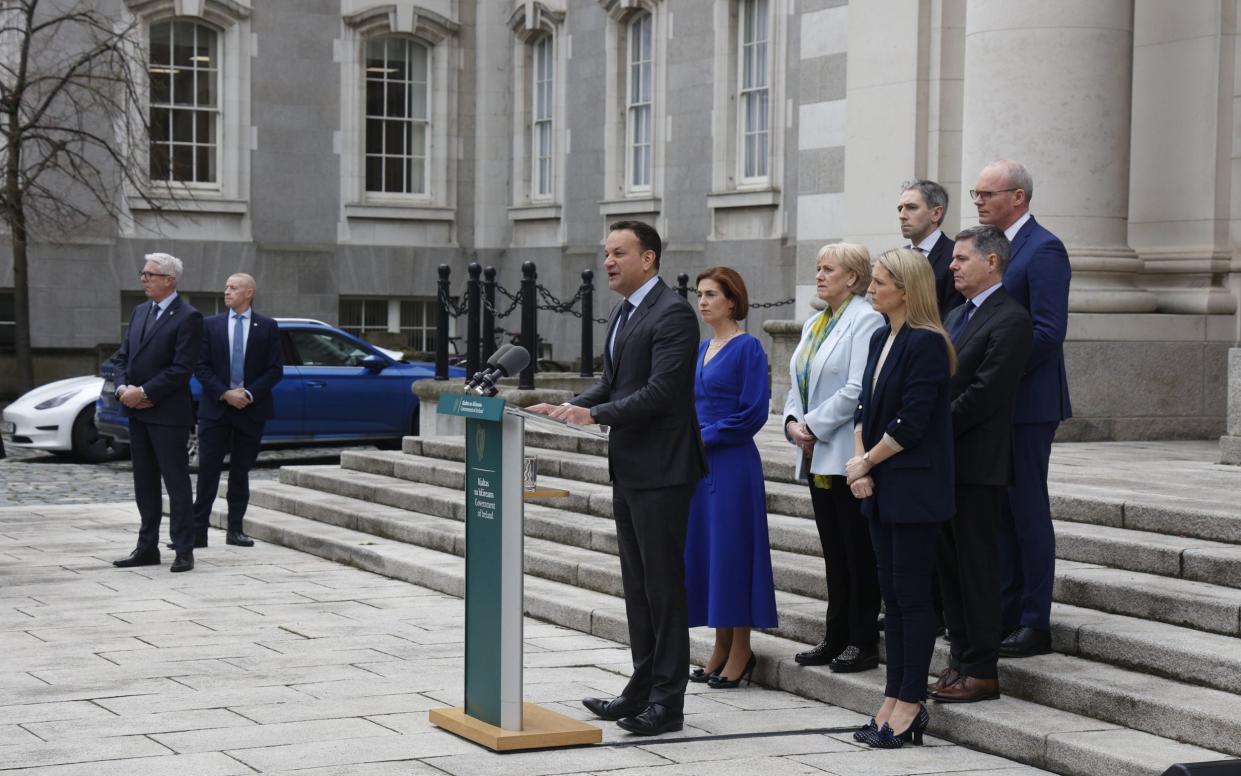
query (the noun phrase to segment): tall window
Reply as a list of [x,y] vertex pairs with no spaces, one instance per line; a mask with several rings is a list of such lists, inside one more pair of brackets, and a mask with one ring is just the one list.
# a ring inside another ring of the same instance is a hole
[[427,157],[429,138],[429,48],[407,38],[392,36],[369,41],[366,46],[365,171],[367,192],[427,194]]
[[191,21],[173,20],[151,24],[148,71],[150,87],[150,176],[152,180],[197,183],[215,183],[217,179],[217,161],[219,110],[219,35],[214,29]]
[[653,91],[653,16],[647,12],[639,15],[630,22],[628,34],[627,111],[627,150],[628,186],[630,190],[649,190],[651,186],[653,119],[652,95]]
[[755,181],[768,176],[769,110],[768,23],[768,0],[742,0],[740,7],[739,44],[739,60],[740,130],[742,141],[741,176],[743,181]]
[[554,79],[553,38],[547,34],[535,44],[533,54],[533,104],[532,108],[533,124],[532,140],[533,178],[533,193],[536,198],[550,197],[553,192],[553,127]]

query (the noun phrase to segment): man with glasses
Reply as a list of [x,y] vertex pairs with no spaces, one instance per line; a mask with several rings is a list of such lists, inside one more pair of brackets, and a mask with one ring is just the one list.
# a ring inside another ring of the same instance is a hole
[[128,421],[136,503],[141,517],[137,546],[130,555],[112,564],[122,568],[160,564],[160,554],[158,545],[162,512],[161,478],[170,502],[170,536],[176,555],[171,572],[190,571],[193,567],[193,505],[187,453],[188,436],[195,421],[189,382],[200,355],[203,316],[176,293],[176,286],[184,267],[180,259],[164,253],[148,254],[139,277],[148,301],[135,307],[125,338],[114,358],[116,393]]
[[1050,617],[1055,561],[1055,537],[1051,523],[1047,478],[1051,446],[1058,424],[1072,416],[1062,348],[1067,328],[1070,263],[1064,243],[1035,220],[1028,210],[1033,191],[1032,177],[1022,164],[1009,160],[996,160],[981,170],[971,195],[982,224],[998,226],[1012,243],[1011,260],[1003,276],[1004,291],[1028,309],[1033,325],[1033,339],[1029,359],[1018,389],[1013,431],[1013,479],[999,531],[1004,639],[999,649],[1002,657],[1023,657],[1051,652]]

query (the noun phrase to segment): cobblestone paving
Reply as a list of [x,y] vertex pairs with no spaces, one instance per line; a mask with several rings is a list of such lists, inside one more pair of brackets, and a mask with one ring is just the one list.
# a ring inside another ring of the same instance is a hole
[[[1028,776],[1045,772],[931,738],[928,746],[891,751],[870,750],[839,731],[863,723],[861,714],[762,687],[717,692],[693,684],[686,705],[686,731],[658,739],[636,739],[603,722],[604,745],[587,748],[497,755],[429,725],[427,710],[462,703],[463,601],[267,543],[246,549],[215,544],[197,552],[195,571],[170,575],[167,564],[120,571],[107,562],[131,550],[138,520],[131,504],[0,508],[0,752],[0,772],[30,776],[228,776],[258,773],[300,774],[304,776],[545,775],[669,776],[762,774],[766,776],[952,774]],[[588,717],[578,699],[617,692],[628,669],[628,650],[618,643],[529,619],[525,620],[525,699],[579,718]]]
[[[84,464],[43,451],[18,448],[6,444],[7,458],[0,460],[0,507],[45,504],[80,504],[129,501],[133,499],[132,466],[129,460],[98,464]],[[278,477],[278,466],[295,463],[329,464],[338,462],[341,448],[314,447],[262,451],[256,468],[251,472],[251,480],[269,480]],[[227,482],[226,474],[221,481],[221,494]]]

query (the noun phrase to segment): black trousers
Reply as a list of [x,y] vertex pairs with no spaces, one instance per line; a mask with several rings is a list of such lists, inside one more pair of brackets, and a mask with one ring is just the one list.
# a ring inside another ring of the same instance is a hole
[[689,508],[697,483],[654,489],[636,489],[613,485],[613,501],[631,650],[634,671],[622,695],[628,698],[661,704],[674,712],[682,712],[689,662],[688,610],[685,587],[684,558]]
[[876,514],[869,522],[879,573],[879,581],[886,610],[885,620],[886,676],[885,696],[912,703],[925,701],[929,668],[935,636],[935,620],[931,591],[935,570],[935,545],[942,523],[883,523]]
[[940,534],[938,546],[939,579],[945,620],[951,639],[950,666],[967,676],[984,679],[996,679],[1000,642],[1002,638],[999,560],[996,551],[997,534],[1007,490],[1004,486],[971,485],[958,483],[955,489],[956,513]]
[[851,644],[868,651],[876,649],[879,633],[877,623],[881,597],[868,520],[861,514],[861,502],[853,496],[844,476],[831,476],[831,489],[810,487],[813,510],[825,561],[828,601],[826,614],[825,639],[833,653],[838,653]]
[[188,426],[150,424],[131,416],[128,420],[135,495],[135,499],[141,518],[137,548],[141,551],[156,550],[159,544],[162,504],[161,480],[168,493],[170,504],[169,537],[177,554],[193,553],[193,502],[188,464],[187,445],[190,430]]
[[249,498],[249,473],[259,454],[263,425],[231,420],[227,415],[222,420],[200,420],[198,429],[199,463],[196,497],[194,503],[194,525],[197,538],[205,538],[208,532],[211,509],[216,498],[225,455],[229,454],[229,474],[226,498],[228,503],[228,532],[241,532]]

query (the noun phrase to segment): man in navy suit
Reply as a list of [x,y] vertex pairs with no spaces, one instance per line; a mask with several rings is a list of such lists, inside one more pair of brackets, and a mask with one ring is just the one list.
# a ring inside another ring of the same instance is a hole
[[1062,348],[1067,329],[1070,263],[1064,244],[1034,219],[1029,210],[1034,182],[1024,166],[1013,160],[996,160],[981,170],[971,194],[981,223],[1000,227],[1012,243],[1012,258],[1002,280],[1005,291],[1028,310],[1034,327],[1029,361],[1018,388],[1013,434],[1014,481],[1009,490],[1008,509],[1000,527],[1000,548],[1004,638],[999,651],[1004,657],[1022,657],[1046,653],[1051,650],[1050,617],[1055,561],[1055,537],[1051,523],[1047,478],[1051,445],[1059,422],[1072,417]]
[[253,276],[239,272],[227,278],[224,295],[228,312],[205,319],[201,358],[195,372],[203,388],[198,411],[199,471],[194,505],[195,547],[207,546],[210,513],[217,495],[224,456],[229,455],[227,544],[248,547],[254,543],[243,531],[243,520],[249,497],[249,472],[257,458],[265,422],[273,416],[272,388],[283,378],[283,352],[277,322],[252,310],[252,301],[257,288]]
[[942,225],[949,202],[948,192],[938,182],[922,179],[904,183],[897,207],[902,235],[909,243],[908,247],[925,255],[932,266],[936,281],[936,297],[941,320],[945,319],[949,311],[965,301],[955,287],[949,266],[952,260],[953,240],[942,232]]
[[202,337],[202,315],[177,294],[176,287],[184,263],[169,254],[156,253],[148,255],[139,277],[149,301],[135,307],[124,341],[114,357],[116,392],[128,421],[136,503],[141,517],[137,547],[128,557],[113,562],[118,568],[160,564],[159,533],[162,514],[161,477],[170,500],[170,538],[177,557],[169,570],[177,573],[193,569],[192,497],[187,454],[188,436],[195,420],[189,381],[198,359]]

